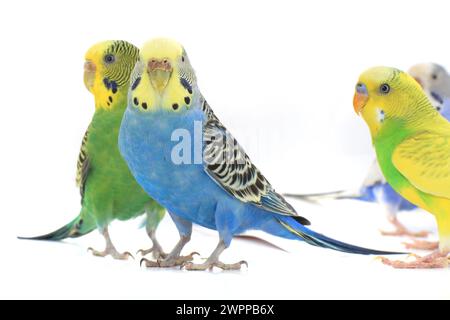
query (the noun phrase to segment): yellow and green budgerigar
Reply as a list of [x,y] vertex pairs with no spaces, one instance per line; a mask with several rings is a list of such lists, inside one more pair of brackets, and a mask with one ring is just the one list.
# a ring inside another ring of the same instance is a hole
[[439,237],[439,248],[431,254],[424,257],[417,257],[413,262],[393,261],[383,258],[383,262],[398,268],[435,268],[448,266],[448,255],[450,251],[450,124],[431,104],[417,81],[407,74],[397,69],[385,67],[374,67],[362,73],[356,86],[353,104],[356,112],[362,116],[369,127],[379,164],[384,175],[393,188],[409,201],[433,214],[437,221]]
[[61,228],[51,233],[41,236],[30,238],[41,240],[60,240],[70,237],[80,237],[97,228],[104,237],[106,242],[106,247],[104,251],[98,251],[91,249],[94,255],[99,256],[111,255],[114,259],[126,259],[131,255],[127,252],[123,253],[118,252],[111,241],[108,231],[108,226],[114,219],[127,220],[147,213],[146,228],[149,236],[153,243],[153,248],[146,250],[140,250],[143,255],[152,252],[155,257],[161,257],[165,256],[155,236],[155,231],[165,213],[165,209],[147,195],[134,179],[119,152],[118,145],[118,135],[122,117],[127,105],[127,96],[130,75],[139,57],[139,49],[126,41],[105,41],[94,45],[87,52],[85,56],[84,75],[84,82],[88,90],[95,96],[95,113],[83,139],[77,165],[76,181],[81,193],[81,211],[75,219]]

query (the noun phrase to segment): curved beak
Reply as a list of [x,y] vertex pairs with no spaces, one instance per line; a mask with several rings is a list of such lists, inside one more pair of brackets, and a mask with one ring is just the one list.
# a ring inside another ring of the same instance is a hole
[[147,65],[147,70],[152,86],[161,94],[164,90],[168,83],[170,79],[173,69],[168,59],[167,58],[163,59],[158,59],[152,58],[154,59],[150,59]]
[[86,60],[84,66],[84,83],[86,87],[89,91],[91,91],[94,84],[96,71],[96,66],[92,61],[88,60]]
[[353,104],[355,112],[359,115],[366,104],[369,98],[367,87],[362,83],[357,83],[356,88],[353,100]]

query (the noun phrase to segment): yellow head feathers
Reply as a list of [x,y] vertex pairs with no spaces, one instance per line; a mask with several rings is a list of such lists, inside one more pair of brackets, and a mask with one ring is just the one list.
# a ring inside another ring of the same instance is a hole
[[130,75],[139,57],[139,52],[138,48],[128,42],[127,41],[106,41],[98,43],[91,47],[85,54],[84,79],[85,85],[90,92],[94,94],[96,102],[96,108],[108,109],[113,107],[118,100],[122,100],[126,95],[128,88]]
[[420,118],[426,115],[437,113],[428,100],[420,85],[409,75],[395,68],[383,67],[374,67],[366,71],[361,74],[355,89],[354,104],[355,111],[363,117],[370,129],[372,137],[376,136],[385,123],[393,119],[412,124],[418,122]]
[[144,60],[155,59],[168,59],[174,61],[181,58],[184,51],[183,46],[179,43],[174,40],[166,38],[155,38],[145,43],[141,50],[141,55]]
[[178,112],[189,109],[193,103],[196,86],[195,74],[191,66],[186,53],[182,45],[173,40],[164,38],[157,38],[149,41],[142,47],[140,55],[140,63],[137,64],[132,78],[136,85],[132,84],[132,88],[130,97],[132,105],[142,111],[149,111],[163,108],[172,112]]

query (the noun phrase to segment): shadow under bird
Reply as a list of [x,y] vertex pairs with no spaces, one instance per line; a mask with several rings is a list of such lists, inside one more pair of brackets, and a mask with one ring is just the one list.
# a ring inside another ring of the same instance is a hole
[[[153,39],[140,50],[141,57],[131,77],[128,106],[123,118],[119,136],[119,148],[139,184],[156,200],[167,208],[182,238],[165,259],[154,261],[143,259],[147,267],[168,267],[180,265],[189,270],[204,270],[217,267],[227,270],[240,269],[244,261],[227,265],[219,260],[219,256],[230,244],[233,237],[251,229],[261,230],[276,236],[303,241],[311,245],[350,253],[365,254],[390,254],[390,252],[367,249],[338,241],[313,231],[305,226],[310,224],[306,218],[299,216],[295,210],[271,185],[256,167],[236,140],[220,121],[199,91],[195,74],[185,50],[179,43],[168,39]],[[188,263],[179,259],[182,248],[191,238],[192,222],[219,232],[219,241],[216,248],[206,261],[200,264]]]

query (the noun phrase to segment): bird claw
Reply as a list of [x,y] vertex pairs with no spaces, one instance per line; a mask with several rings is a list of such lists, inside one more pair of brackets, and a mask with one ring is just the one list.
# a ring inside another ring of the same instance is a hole
[[136,255],[139,255],[144,256],[150,253],[152,253],[153,258],[157,260],[163,259],[167,258],[168,254],[163,251],[161,247],[155,246],[154,246],[149,249],[141,249],[136,252]]
[[87,250],[87,252],[91,252],[94,256],[101,257],[105,257],[109,255],[115,259],[118,260],[127,260],[130,256],[134,261],[134,256],[129,252],[127,251],[122,253],[116,252],[118,251],[113,248],[108,248],[103,251],[98,251],[94,249],[90,246]]
[[444,268],[448,268],[450,260],[450,257],[447,257],[448,253],[442,252],[437,251],[429,255],[422,257],[416,255],[412,255],[416,260],[409,262],[397,260],[391,260],[381,256],[381,260],[383,264],[388,265],[394,268],[401,269],[421,269]]
[[380,230],[380,233],[384,236],[408,236],[416,238],[425,238],[431,233],[427,231],[421,231],[415,232],[408,230],[396,217],[392,217],[390,218],[389,219],[390,223],[395,227],[394,231],[388,231]]
[[127,251],[123,253],[123,255],[127,255],[128,257],[125,259],[129,259],[127,258],[130,257],[134,260],[135,260],[134,256],[129,252]]
[[427,238],[430,233],[426,231],[412,232],[413,231],[404,230],[400,230],[390,231],[380,230],[380,233],[384,236],[408,236],[418,238]]
[[421,240],[415,240],[411,243],[405,242],[401,243],[404,244],[407,249],[429,250],[434,250],[438,249],[439,245],[439,243],[438,242],[434,242]]
[[416,259],[420,259],[422,257],[414,253],[409,253],[407,256],[407,258],[411,258],[411,257]]
[[191,262],[186,262],[179,268],[181,269],[185,269],[189,271],[203,271],[208,270],[212,271],[214,267],[221,268],[219,269],[226,270],[241,270],[242,265],[245,265],[247,269],[249,264],[245,261],[243,260],[233,264],[226,264],[219,261],[213,262],[207,262],[200,264],[195,264]]
[[140,261],[140,267],[142,267],[142,263],[145,262],[145,266],[148,268],[155,267],[160,267],[159,262],[160,261],[152,261],[145,258],[142,258]]
[[200,256],[200,253],[194,251],[194,252],[191,253],[187,256],[185,257],[191,257],[189,258],[193,259],[195,255]]
[[146,266],[148,268],[165,268],[181,266],[185,263],[188,262],[192,261],[195,255],[201,255],[197,252],[192,252],[192,253],[186,256],[180,256],[172,258],[161,259],[155,260],[157,261],[152,261],[145,258],[142,258],[140,262],[140,266],[141,266],[144,261]]

